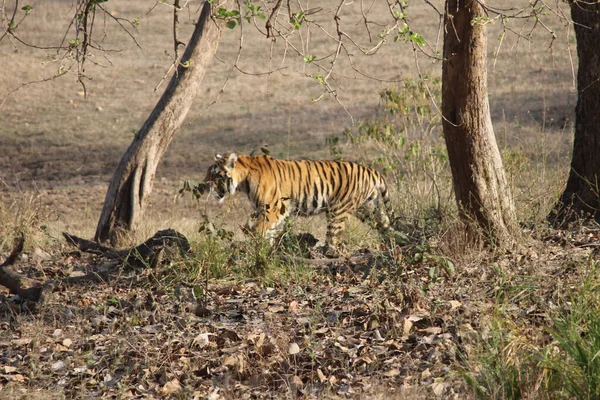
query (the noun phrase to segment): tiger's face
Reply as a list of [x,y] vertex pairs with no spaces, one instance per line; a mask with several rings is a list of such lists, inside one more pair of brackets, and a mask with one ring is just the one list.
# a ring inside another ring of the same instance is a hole
[[221,203],[227,195],[227,194],[234,195],[236,191],[239,181],[236,176],[235,172],[235,168],[237,160],[237,156],[234,152],[230,154],[226,155],[215,154],[215,163],[209,167],[204,182],[209,185],[211,192],[214,193]]

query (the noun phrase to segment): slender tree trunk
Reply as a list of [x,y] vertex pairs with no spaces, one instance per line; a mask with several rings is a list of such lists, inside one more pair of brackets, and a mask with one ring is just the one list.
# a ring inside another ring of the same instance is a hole
[[600,61],[600,2],[582,1],[571,1],[570,5],[572,18],[576,35],[578,59],[578,73],[577,77],[578,95],[573,152],[571,168],[566,187],[549,218],[556,226],[560,226],[579,217],[600,219]]
[[140,219],[152,187],[156,169],[162,156],[183,122],[201,83],[205,72],[216,51],[221,29],[210,19],[211,9],[209,2],[205,2],[198,22],[179,66],[160,100],[120,161],[110,183],[94,240],[101,242],[110,242],[117,246],[123,233],[132,231]]
[[452,172],[455,194],[461,217],[472,232],[481,232],[490,244],[506,247],[513,245],[516,229],[516,215],[512,197],[507,185],[501,157],[495,138],[489,109],[487,85],[487,39],[486,30],[479,18],[486,16],[480,2],[474,0],[446,0],[446,6],[442,82],[442,99],[443,129]]

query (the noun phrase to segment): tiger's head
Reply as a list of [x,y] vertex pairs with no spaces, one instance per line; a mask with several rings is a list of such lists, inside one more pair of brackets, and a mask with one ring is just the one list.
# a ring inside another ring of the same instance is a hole
[[216,162],[209,167],[204,181],[210,188],[211,192],[214,193],[221,202],[224,200],[227,194],[234,195],[241,179],[236,170],[236,165],[238,158],[237,154],[233,153],[224,155],[216,154],[214,158]]

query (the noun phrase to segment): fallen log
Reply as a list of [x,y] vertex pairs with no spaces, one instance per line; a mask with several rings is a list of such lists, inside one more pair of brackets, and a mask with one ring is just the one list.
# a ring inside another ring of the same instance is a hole
[[[98,255],[117,261],[123,266],[147,268],[148,266],[154,267],[162,260],[165,253],[176,251],[183,255],[189,252],[190,248],[188,239],[182,234],[172,229],[158,232],[143,243],[128,249],[119,249],[105,246],[98,243],[71,235],[65,232],[63,234],[68,243],[76,247],[81,251]],[[23,250],[24,242],[23,234],[16,242],[14,247],[10,254],[0,266],[0,284],[8,288],[11,293],[19,295],[22,299],[36,302],[43,301],[43,296],[45,292],[54,290],[63,285],[69,285],[105,281],[111,277],[109,272],[90,272],[85,275],[41,282],[24,276],[12,267]]]
[[190,249],[189,241],[184,235],[173,229],[159,231],[143,243],[131,248],[123,249],[113,248],[63,232],[63,235],[68,242],[80,250],[84,252],[100,255],[107,258],[120,261],[125,266],[129,266],[143,268],[150,266],[155,267],[161,259],[164,250],[175,248],[181,255],[188,253]]

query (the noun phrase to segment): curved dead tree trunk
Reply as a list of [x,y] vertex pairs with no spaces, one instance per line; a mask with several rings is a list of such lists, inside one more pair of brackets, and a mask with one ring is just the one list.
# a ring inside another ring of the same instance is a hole
[[511,246],[514,242],[513,234],[516,230],[516,215],[513,200],[507,185],[501,157],[495,138],[489,109],[487,85],[487,37],[485,27],[478,23],[478,17],[484,17],[485,13],[480,3],[473,0],[447,0],[446,6],[442,80],[442,99],[443,129],[452,172],[455,194],[461,217],[472,232],[481,232],[488,243],[504,247]]
[[566,187],[549,218],[549,220],[559,227],[577,218],[592,218],[600,221],[600,64],[600,3],[587,1],[572,1],[570,5],[572,18],[576,35],[578,59],[578,73],[577,77],[578,95],[573,151],[570,171]]
[[216,23],[210,19],[211,9],[209,2],[205,2],[198,22],[180,64],[161,98],[120,161],[110,183],[94,239],[99,242],[110,242],[117,246],[123,233],[134,229],[142,214],[148,196],[151,192],[156,169],[162,156],[183,122],[200,85],[206,70],[216,51],[218,44],[220,30]]

